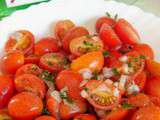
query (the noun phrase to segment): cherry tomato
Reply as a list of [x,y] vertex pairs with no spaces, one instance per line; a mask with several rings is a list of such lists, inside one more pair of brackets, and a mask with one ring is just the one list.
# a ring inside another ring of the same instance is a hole
[[46,115],[42,115],[44,116],[41,116],[35,119],[36,120],[56,120],[54,117]]
[[61,102],[60,107],[60,113],[61,119],[63,119],[67,120],[72,118],[76,115],[79,114],[87,112],[86,111],[86,104],[83,102],[79,100],[75,100],[71,102],[64,101],[66,102]]
[[[116,88],[115,87],[111,81],[109,80],[104,81],[100,80],[99,81],[95,80],[91,80],[86,84],[85,88],[86,86],[87,91],[85,91],[86,93],[86,96],[84,96],[89,102],[94,107],[98,109],[105,110],[110,110],[118,105],[120,101],[121,97],[119,90]],[[83,92],[84,92],[84,90],[82,91]],[[81,94],[83,94],[82,92]]]
[[99,35],[103,42],[104,42],[104,46],[106,46],[110,48],[111,49],[116,49],[121,47],[121,42],[119,38],[110,25],[106,24],[103,24],[100,30]]
[[154,59],[154,53],[152,48],[147,44],[138,44],[134,46],[133,50],[137,51],[139,54],[144,56],[145,58]]
[[78,56],[79,56],[88,52],[97,51],[102,51],[103,49],[103,43],[99,38],[95,36],[96,37],[92,37],[90,38],[86,36],[81,36],[83,37],[74,38],[76,39],[71,40],[70,45],[70,52],[75,55]]
[[67,32],[72,28],[75,26],[73,22],[70,20],[60,20],[62,21],[58,21],[55,26],[55,35],[58,40],[62,40]]
[[15,77],[16,76],[17,77],[24,74],[32,74],[37,76],[41,74],[42,73],[42,69],[41,69],[35,64],[26,64],[22,66],[16,71]]
[[16,70],[24,64],[24,57],[23,53],[18,51],[13,51],[15,52],[10,52],[4,55],[2,58],[1,65],[2,63],[1,67],[2,65],[2,69],[4,72],[12,74],[15,73]]
[[49,53],[44,55],[43,55],[40,60],[40,64],[39,62],[40,67],[49,71],[52,72],[60,71],[66,68],[67,68],[68,64],[66,63],[68,63],[66,58],[63,54],[59,53]]
[[67,50],[65,51],[69,52],[69,45],[72,39],[86,35],[90,34],[89,33],[87,29],[86,31],[86,28],[82,27],[74,27],[68,31],[65,35],[62,41],[62,43],[64,50]]
[[128,44],[135,44],[139,43],[140,39],[140,38],[136,30],[135,29],[129,22],[124,19],[119,19],[114,28],[115,31],[120,38],[123,43]]
[[9,76],[5,75],[0,75],[0,108],[2,108],[6,106],[9,101],[9,100],[12,96],[14,91],[14,85],[13,81]]
[[33,49],[35,49],[34,53],[35,55],[39,55],[39,56],[43,55],[47,53],[56,52],[58,51],[58,44],[56,40],[57,39],[55,39],[51,37],[46,37],[41,39],[35,44],[35,48]]
[[137,112],[136,111],[132,118],[131,120],[160,120],[160,108],[156,106],[150,106],[146,107],[144,107],[140,108]]
[[119,49],[118,51],[123,54],[133,51],[134,45],[128,44],[123,44]]
[[25,64],[31,63],[36,64],[38,64],[40,59],[40,57],[36,55],[32,54],[31,55],[25,56],[24,60],[25,62]]
[[96,117],[92,114],[78,114],[80,115],[76,115],[73,120],[97,120]]
[[94,71],[99,72],[101,70],[104,64],[104,57],[102,53],[103,52],[97,51],[95,52],[90,52],[81,56],[78,58],[72,61],[71,65],[71,69],[74,71],[80,71],[78,70],[85,68],[89,68],[91,71],[96,72]]
[[103,24],[107,24],[111,26],[111,27],[115,27],[114,26],[116,23],[117,22],[113,19],[109,17],[105,16],[101,17],[96,21],[96,27],[95,25],[97,33],[100,31],[101,27]]
[[16,76],[14,83],[15,81],[15,86],[17,91],[20,92],[26,91],[31,92],[41,97],[42,98],[44,98],[46,91],[46,87],[44,82],[42,81],[44,80],[42,80],[36,76],[31,74],[25,74],[21,75],[17,77]]
[[11,99],[8,105],[8,110],[10,115],[17,120],[31,120],[41,114],[43,107],[43,103],[41,99],[37,96],[31,93],[27,92],[23,92],[21,93],[20,93],[16,95],[12,98]]
[[160,98],[158,97],[153,96],[149,96],[152,103],[155,105],[160,107]]
[[0,120],[13,120],[9,114],[7,109],[0,109]]
[[32,33],[26,30],[21,30],[17,31],[11,35],[5,46],[5,51],[9,52],[7,51],[19,50],[23,52],[25,54],[29,54],[33,52],[34,42],[34,37]]
[[78,73],[70,70],[64,70],[60,72],[57,76],[55,82],[56,86],[58,89],[59,90],[64,89],[62,88],[67,87],[68,91],[67,91],[69,96],[74,99],[78,99],[82,98],[80,95],[80,89],[81,91],[80,86],[80,84],[83,80],[82,76]]

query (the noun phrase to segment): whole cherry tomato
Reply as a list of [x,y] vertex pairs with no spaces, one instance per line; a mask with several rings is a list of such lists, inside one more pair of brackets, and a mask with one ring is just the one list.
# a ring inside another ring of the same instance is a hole
[[38,64],[40,59],[40,56],[39,56],[32,54],[31,55],[25,56],[24,60],[25,62],[25,64],[31,63],[36,64]]
[[29,54],[33,52],[34,44],[34,37],[32,33],[26,30],[20,30],[18,31],[17,31],[11,35],[5,46],[5,51],[8,51],[6,52],[10,51],[19,50],[23,52],[25,54]]
[[41,39],[35,44],[35,48],[33,49],[35,49],[34,53],[35,55],[39,55],[39,56],[43,55],[47,53],[56,52],[58,51],[58,44],[56,40],[57,39],[55,39],[51,37],[46,37]]
[[8,110],[10,115],[17,120],[31,120],[40,115],[42,111],[43,107],[43,103],[41,99],[37,96],[29,92],[23,92],[21,93],[20,93],[16,95],[12,98],[11,99],[8,105]]
[[97,120],[95,116],[96,115],[90,114],[78,114],[80,115],[76,115],[73,120]]
[[2,108],[6,106],[13,94],[14,90],[14,85],[13,81],[9,76],[5,75],[0,75],[0,108]]
[[41,116],[35,119],[36,120],[56,120],[54,117],[46,115],[42,115],[44,116]]

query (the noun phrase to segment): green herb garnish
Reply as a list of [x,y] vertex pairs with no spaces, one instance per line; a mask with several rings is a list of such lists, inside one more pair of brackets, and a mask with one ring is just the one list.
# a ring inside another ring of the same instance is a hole
[[132,63],[130,62],[126,63],[128,64],[128,67],[132,67]]
[[126,102],[123,102],[122,104],[122,108],[125,109],[132,109],[134,107],[132,105]]
[[142,55],[140,55],[140,59],[146,59],[146,56]]
[[104,51],[103,53],[104,57],[108,57],[109,55],[109,51]]
[[93,72],[93,75],[91,79],[96,80],[98,80],[98,73],[97,72]]
[[115,75],[119,75],[120,74],[118,70],[116,69],[118,68],[113,68],[112,70]]
[[138,62],[140,60],[138,58],[134,58],[134,62]]
[[95,36],[93,35],[88,35],[90,34],[86,35],[86,37],[90,39],[91,38]]
[[50,73],[49,71],[45,70],[42,72],[43,73],[39,75],[40,78],[44,80],[53,82],[54,81],[55,75]]
[[84,41],[83,44],[87,46],[93,46],[93,43],[86,41]]

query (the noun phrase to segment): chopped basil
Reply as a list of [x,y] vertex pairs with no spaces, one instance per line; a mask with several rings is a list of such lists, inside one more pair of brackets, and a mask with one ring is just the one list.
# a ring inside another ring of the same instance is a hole
[[48,108],[44,107],[42,113],[44,115],[49,115],[51,113],[46,109]]
[[98,73],[97,72],[93,72],[93,75],[91,79],[96,80],[98,80]]
[[140,60],[138,58],[134,58],[134,62],[138,62]]
[[67,90],[64,90],[60,91],[60,97],[70,103],[72,103],[73,102],[71,98],[69,97],[68,96]]
[[83,90],[87,92],[88,90],[89,89],[85,87]]
[[42,72],[43,73],[38,76],[44,80],[53,82],[55,77],[55,75],[50,73],[49,71],[45,70]]
[[110,13],[108,12],[106,12],[107,17],[111,17]]
[[103,53],[104,57],[108,57],[109,56],[109,52],[108,51],[104,51]]
[[113,68],[112,70],[115,75],[119,75],[120,74],[116,68]]
[[50,66],[54,65],[53,64],[51,61],[47,61],[47,64]]
[[132,109],[134,107],[132,105],[126,102],[123,102],[122,104],[122,108],[127,109]]
[[118,19],[118,15],[117,13],[114,17],[115,21],[116,20]]
[[128,64],[128,67],[132,67],[132,63],[130,62],[126,63]]
[[88,35],[90,34],[86,35],[87,38],[91,38],[95,36],[93,35]]
[[140,55],[140,59],[146,59],[146,56],[142,55]]
[[93,43],[86,41],[84,41],[83,44],[87,46],[93,46]]

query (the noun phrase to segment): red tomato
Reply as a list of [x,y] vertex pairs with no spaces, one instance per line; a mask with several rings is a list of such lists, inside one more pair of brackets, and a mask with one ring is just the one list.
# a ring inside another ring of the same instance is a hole
[[62,40],[67,32],[72,28],[75,26],[73,22],[70,20],[60,20],[62,21],[58,21],[55,26],[55,30],[53,31],[55,31],[55,35],[58,40]]
[[90,34],[89,33],[87,29],[86,31],[86,28],[82,27],[74,27],[68,31],[65,35],[62,41],[62,43],[64,50],[67,50],[65,51],[69,52],[69,45],[72,39],[86,35]]
[[41,99],[37,96],[34,95],[34,94],[27,92],[24,92],[20,93],[16,95],[12,98],[11,99],[8,105],[8,110],[10,115],[17,120],[31,120],[41,114],[43,107],[43,103]]
[[140,108],[137,112],[135,112],[131,120],[160,120],[160,108],[156,106],[147,106],[149,107],[144,107]]
[[44,82],[42,81],[44,80],[42,80],[36,76],[31,74],[25,74],[21,75],[17,77],[16,76],[14,83],[15,81],[15,86],[17,91],[20,92],[26,91],[31,92],[41,97],[42,98],[44,98],[46,91],[46,87]]
[[11,35],[11,36],[7,42],[5,46],[5,51],[9,52],[7,51],[19,50],[23,52],[25,54],[29,54],[33,52],[34,42],[34,37],[32,33],[26,30],[21,30],[17,31]]
[[[85,88],[86,86],[87,91],[85,91],[87,95],[87,96],[84,97],[89,101],[89,103],[94,107],[98,109],[105,110],[110,110],[118,105],[120,101],[121,97],[121,96],[118,89],[116,88],[115,87],[111,81],[109,80],[104,81],[100,80],[99,81],[95,80],[91,80],[86,84]],[[115,94],[116,93],[118,94]]]
[[96,115],[90,114],[78,114],[80,115],[76,115],[73,120],[97,120],[95,116]]
[[105,16],[98,18],[98,20],[96,22],[96,27],[95,25],[97,33],[100,31],[101,27],[103,24],[107,24],[112,27],[114,27],[114,26],[116,23],[116,21],[112,18]]
[[39,56],[43,55],[47,53],[56,52],[58,51],[58,44],[56,40],[57,39],[55,39],[51,37],[46,37],[41,39],[40,38],[40,42],[39,40],[35,45],[35,46],[34,50],[35,49],[34,53],[35,55],[39,55]]
[[13,120],[9,114],[7,109],[0,109],[0,120]]
[[32,54],[30,55],[29,55],[24,58],[25,64],[31,63],[36,64],[38,64],[40,59],[40,57],[36,55]]
[[37,76],[41,74],[42,73],[42,69],[41,69],[35,64],[26,64],[22,66],[16,71],[15,77],[16,76],[17,77],[24,74],[32,74]]
[[115,31],[120,38],[123,43],[128,44],[134,44],[139,43],[140,39],[140,38],[137,32],[129,22],[124,19],[119,19],[114,28],[115,30]]
[[123,54],[133,51],[134,45],[127,44],[123,44],[121,47],[121,49],[120,47],[118,51]]
[[152,103],[155,105],[160,107],[160,97],[150,96],[149,96]]
[[139,54],[145,56],[145,58],[154,59],[154,52],[152,48],[147,44],[138,44],[134,46],[133,50],[137,51]]
[[24,64],[24,54],[23,56],[22,52],[16,51],[12,52],[10,52],[4,55],[2,58],[1,65],[2,63],[1,67],[2,65],[2,70],[7,73],[11,73],[12,74],[16,72],[16,70]]
[[86,104],[83,102],[79,100],[75,100],[71,102],[66,102],[68,101],[64,102],[61,102],[60,107],[60,113],[61,119],[63,119],[67,120],[72,118],[76,115],[78,114],[85,113],[87,108],[86,109]]
[[55,83],[58,89],[59,90],[64,89],[62,88],[66,87],[68,88],[68,92],[67,90],[69,97],[70,97],[74,99],[79,99],[81,98],[80,93],[81,88],[80,90],[80,84],[83,80],[82,76],[80,74],[70,70],[65,70],[63,71],[62,71],[58,74],[56,78]]
[[41,116],[35,119],[36,120],[56,120],[54,117],[46,115],[42,115],[44,116]]
[[59,53],[50,53],[43,55],[40,59],[40,64],[39,62],[40,67],[51,72],[61,71],[62,70],[66,68],[68,64],[67,65],[67,60],[65,56],[63,54]]
[[110,25],[106,24],[103,24],[100,30],[99,35],[103,42],[104,42],[104,46],[106,46],[110,48],[111,49],[116,49],[121,47],[121,42],[119,38]]
[[14,91],[14,85],[13,81],[10,77],[5,75],[1,75],[0,78],[0,108],[2,108],[7,105],[7,104],[9,100],[12,96]]

